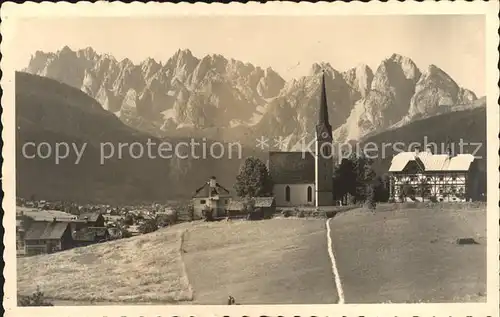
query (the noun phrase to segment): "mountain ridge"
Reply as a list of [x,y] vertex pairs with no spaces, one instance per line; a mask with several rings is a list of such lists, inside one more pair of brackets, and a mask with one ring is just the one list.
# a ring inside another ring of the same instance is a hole
[[330,119],[335,140],[341,143],[360,139],[367,135],[410,123],[414,120],[452,111],[456,108],[473,108],[477,97],[473,92],[460,86],[445,72],[435,65],[431,65],[422,72],[410,58],[395,53],[382,61],[374,72],[368,65],[360,64],[345,71],[338,71],[327,62],[313,63],[308,75],[286,81],[274,70],[227,58],[219,54],[210,54],[198,59],[189,49],[178,50],[165,62],[158,62],[150,57],[136,64],[127,58],[119,61],[110,55],[96,53],[91,47],[75,51],[66,46],[55,53],[36,52],[25,70],[30,73],[50,77],[80,89],[98,101],[104,109],[112,113],[129,126],[156,136],[204,134],[214,139],[229,142],[237,140],[246,145],[254,145],[256,136],[287,137],[293,145],[304,133],[313,131],[316,123],[319,93],[319,75],[321,70],[325,70]]

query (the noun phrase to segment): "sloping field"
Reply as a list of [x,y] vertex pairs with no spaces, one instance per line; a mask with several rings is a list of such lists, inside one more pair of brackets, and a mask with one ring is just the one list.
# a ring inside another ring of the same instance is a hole
[[191,303],[225,304],[229,295],[235,296],[237,303],[335,303],[337,299],[330,261],[327,250],[325,221],[321,220],[289,219],[274,219],[262,221],[241,221],[210,223],[197,222],[181,224],[146,235],[75,249],[53,254],[18,259],[18,294],[30,295],[38,286],[55,305],[113,304],[113,302],[159,304],[180,302]]
[[82,301],[128,301],[132,302],[153,301],[167,302],[188,301],[192,300],[192,291],[186,275],[180,253],[183,226],[179,226],[175,230],[165,229],[146,235],[79,248],[49,255],[43,255],[18,259],[18,294],[29,295],[39,286],[46,296],[52,299]]
[[[330,220],[332,238],[337,265],[345,296],[345,303],[416,302],[461,302],[486,300],[486,208],[478,208],[467,210],[448,209],[410,209],[379,211],[375,213],[359,210],[343,213]],[[478,244],[460,245],[455,242],[460,238],[473,238]]]
[[185,235],[184,258],[189,278],[194,290],[194,302],[198,304],[225,304],[229,295],[233,296],[238,304],[317,304],[336,303],[338,299],[330,260],[327,249],[326,228],[325,221],[317,219],[272,219],[254,222],[242,221],[211,223],[206,223],[188,230]]

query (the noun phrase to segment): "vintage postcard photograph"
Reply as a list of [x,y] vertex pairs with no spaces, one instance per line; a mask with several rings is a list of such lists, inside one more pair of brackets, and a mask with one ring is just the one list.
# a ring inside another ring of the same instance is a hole
[[498,3],[449,3],[267,4],[201,5],[122,4],[3,4],[2,9],[3,169],[5,248],[5,306],[7,315],[87,316],[192,315],[332,315],[425,314],[492,316],[498,313],[498,42]]

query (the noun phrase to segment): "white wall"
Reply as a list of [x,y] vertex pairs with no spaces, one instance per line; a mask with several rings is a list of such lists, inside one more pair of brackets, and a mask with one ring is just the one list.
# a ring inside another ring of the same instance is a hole
[[[288,203],[285,198],[285,189],[287,184],[275,184],[273,187],[273,193],[276,201],[276,205],[281,207],[288,206],[296,206],[311,205],[311,206],[315,204],[315,187],[313,183],[309,184],[288,184],[290,188],[290,200]],[[307,189],[310,185],[312,193],[311,201],[307,202]]]
[[202,211],[208,206],[214,209],[215,214],[217,212],[215,209],[221,209],[221,210],[225,209],[231,200],[231,196],[219,196],[219,200],[211,201],[210,201],[208,197],[204,198],[194,198],[193,200],[194,214],[198,217],[202,217]]

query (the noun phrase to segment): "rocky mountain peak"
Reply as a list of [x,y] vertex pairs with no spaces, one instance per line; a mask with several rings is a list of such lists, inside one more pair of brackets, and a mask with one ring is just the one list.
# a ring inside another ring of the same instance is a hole
[[311,67],[309,74],[312,76],[321,75],[322,73],[322,71],[328,72],[332,74],[338,73],[331,65],[330,63],[326,62],[321,62],[319,63],[313,63],[313,65]]
[[92,47],[87,47],[87,48],[76,51],[77,57],[86,59],[91,60],[92,60],[99,56],[98,55],[94,50]]
[[[355,93],[359,93],[360,97],[365,98],[370,89],[372,84],[373,76],[373,72],[369,66],[365,64],[360,64],[356,67],[352,68],[348,70],[342,74],[344,79],[349,86],[353,89]],[[354,98],[359,99],[359,97],[357,98],[353,96]]]
[[65,54],[75,54],[75,53],[69,46],[65,45],[62,49],[58,51],[59,56],[60,55]]
[[160,136],[182,133],[192,133],[190,126],[209,134],[212,128],[225,129],[224,136],[245,138],[256,131],[260,135],[290,137],[293,144],[293,138],[313,131],[317,116],[321,74],[324,69],[330,119],[336,141],[342,142],[386,129],[399,122],[409,122],[415,118],[429,116],[438,112],[451,111],[458,105],[467,105],[477,99],[473,92],[459,87],[448,74],[434,65],[430,65],[423,74],[410,58],[397,54],[393,54],[381,62],[374,73],[365,63],[342,72],[335,70],[329,62],[313,63],[308,75],[286,82],[272,67],[262,68],[247,62],[226,58],[219,54],[211,54],[198,58],[188,49],[178,50],[163,64],[149,57],[136,66],[128,57],[118,62],[113,56],[97,53],[91,48],[85,48],[74,52],[67,46],[55,53],[36,52],[32,57],[27,72],[52,78],[80,89],[95,99],[108,111],[113,113],[128,125],[146,132]]

